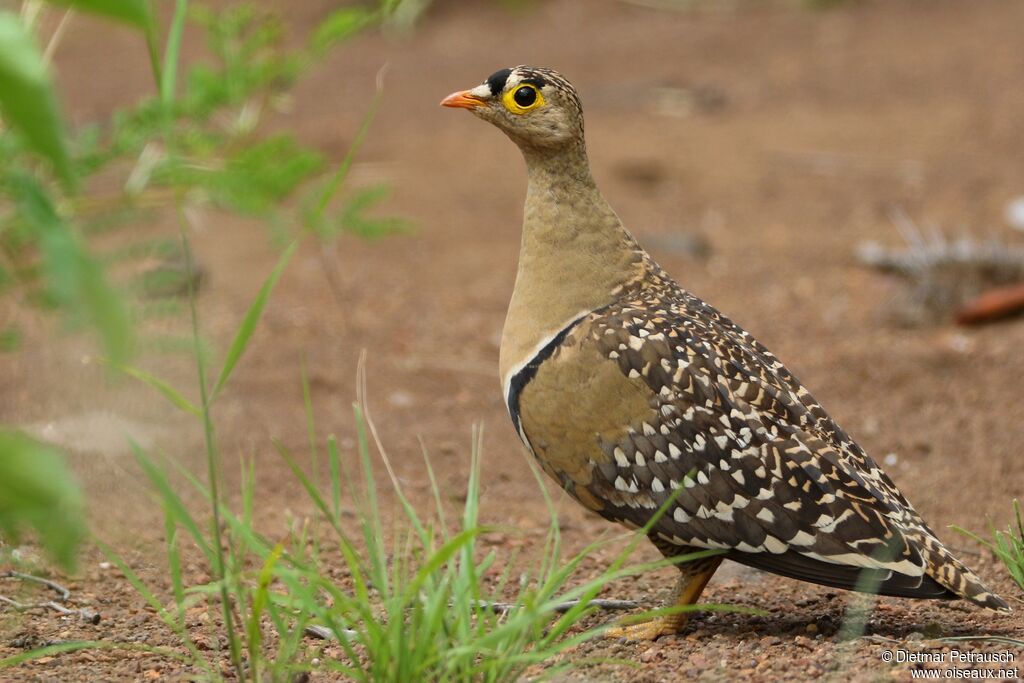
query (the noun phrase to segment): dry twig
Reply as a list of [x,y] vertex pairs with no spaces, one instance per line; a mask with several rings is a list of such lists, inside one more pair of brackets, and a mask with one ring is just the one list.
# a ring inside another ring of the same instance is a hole
[[40,584],[52,590],[58,594],[57,600],[51,600],[33,603],[23,603],[0,594],[0,604],[4,604],[19,612],[29,611],[39,609],[49,609],[65,615],[76,615],[82,620],[92,624],[98,624],[101,618],[100,614],[88,608],[70,609],[60,603],[67,603],[71,597],[71,591],[64,586],[51,580],[11,570],[0,572],[0,579],[16,579],[22,581]]
[[[594,607],[605,610],[617,610],[632,609],[638,607],[640,603],[630,600],[600,599],[589,600],[588,605]],[[496,602],[478,601],[477,605],[482,608],[501,614],[511,611],[521,606],[514,603],[504,603]],[[558,604],[554,606],[554,612],[565,613],[579,604],[579,600],[570,600]]]

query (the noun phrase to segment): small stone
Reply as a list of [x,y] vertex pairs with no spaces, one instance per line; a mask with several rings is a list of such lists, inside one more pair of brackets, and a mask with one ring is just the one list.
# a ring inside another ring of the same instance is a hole
[[100,624],[101,619],[101,614],[88,608],[84,608],[79,611],[79,617],[81,621],[94,625]]
[[818,624],[814,623],[810,623],[806,625],[805,630],[808,634],[817,634],[819,630]]
[[640,658],[641,662],[645,663],[649,663],[655,660],[658,655],[658,651],[656,647],[652,647],[645,650],[640,654]]
[[1005,218],[1007,223],[1012,227],[1018,230],[1024,231],[1024,196],[1019,196],[1007,203],[1005,210]]

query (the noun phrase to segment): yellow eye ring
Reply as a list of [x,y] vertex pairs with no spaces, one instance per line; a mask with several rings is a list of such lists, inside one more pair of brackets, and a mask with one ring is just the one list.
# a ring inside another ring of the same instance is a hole
[[515,114],[524,114],[537,108],[544,104],[544,99],[539,88],[529,83],[521,83],[514,88],[509,90],[503,95],[502,100],[505,107],[511,112]]

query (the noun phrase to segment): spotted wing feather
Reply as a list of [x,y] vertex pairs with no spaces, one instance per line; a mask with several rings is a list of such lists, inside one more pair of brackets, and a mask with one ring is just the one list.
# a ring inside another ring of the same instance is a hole
[[[649,285],[579,322],[564,344],[597,354],[620,370],[591,391],[620,391],[611,384],[624,381],[644,388],[650,410],[618,433],[597,434],[601,456],[591,458],[588,476],[561,480],[579,498],[600,501],[599,512],[610,519],[641,527],[671,495],[677,499],[651,532],[665,543],[682,548],[725,548],[740,562],[800,579],[854,589],[863,569],[875,570],[875,591],[894,595],[928,597],[960,595],[994,608],[1003,606],[972,573],[945,550],[889,478],[834,421],[797,380],[768,350],[713,308],[683,290],[652,278]],[[573,351],[556,352],[550,362],[571,361]]]

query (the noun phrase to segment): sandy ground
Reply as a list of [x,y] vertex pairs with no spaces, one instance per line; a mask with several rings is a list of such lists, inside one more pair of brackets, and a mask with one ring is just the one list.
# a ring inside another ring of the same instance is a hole
[[[1024,5],[1008,1],[862,2],[816,12],[781,3],[707,3],[690,12],[660,11],[612,0],[551,0],[517,12],[486,3],[442,3],[408,36],[365,35],[340,50],[296,89],[292,111],[269,122],[338,157],[347,147],[367,106],[378,68],[388,63],[385,99],[354,175],[354,183],[389,182],[396,190],[386,210],[413,220],[416,234],[372,244],[341,240],[341,298],[331,295],[313,248],[302,249],[279,284],[260,331],[218,407],[218,432],[231,482],[239,456],[256,459],[258,517],[268,531],[309,510],[300,489],[273,451],[271,437],[299,450],[306,441],[299,368],[306,363],[320,431],[337,433],[350,454],[356,362],[366,348],[371,407],[400,477],[415,494],[427,493],[418,439],[428,445],[446,491],[464,486],[471,424],[485,424],[483,521],[516,526],[535,539],[548,523],[545,508],[502,404],[496,371],[499,334],[514,278],[525,176],[517,151],[500,134],[466,114],[437,107],[441,96],[474,85],[498,68],[523,62],[555,67],[570,77],[583,95],[594,174],[620,215],[666,269],[770,346],[887,470],[926,519],[996,590],[1020,607],[1021,593],[991,556],[946,525],[982,530],[990,519],[1006,524],[1012,498],[1024,495],[1020,463],[1024,424],[1019,385],[1024,367],[1024,325],[1019,321],[970,330],[943,324],[907,329],[887,323],[882,311],[901,285],[856,265],[855,250],[863,241],[902,244],[889,216],[892,206],[955,235],[1023,241],[1002,224],[1005,203],[1024,191],[1024,60],[1019,47]],[[910,664],[884,662],[886,650],[950,651],[926,639],[955,635],[1024,635],[1022,614],[994,615],[964,604],[882,600],[867,624],[868,637],[846,646],[836,642],[848,594],[732,567],[719,572],[705,599],[755,607],[767,615],[702,614],[681,634],[652,644],[592,643],[577,653],[580,657],[623,657],[638,666],[591,665],[572,677],[595,680],[755,679],[909,679]],[[82,338],[53,336],[53,322],[19,311],[27,341],[19,352],[0,356],[0,419],[67,446],[89,495],[91,524],[160,590],[162,519],[122,437],[125,433],[201,472],[201,430],[146,390],[105,373]],[[277,255],[260,225],[211,212],[190,238],[208,274],[199,301],[204,330],[213,347],[222,350]],[[143,43],[129,32],[84,20],[74,23],[56,59],[65,101],[76,123],[92,120],[150,90]],[[91,551],[70,586],[104,616],[95,627],[49,614],[18,619],[0,614],[0,658],[41,642],[78,637],[174,644],[129,584]],[[174,664],[137,653],[92,652],[61,656],[0,673],[2,680],[132,680],[175,675]],[[613,530],[557,494],[569,551]],[[194,370],[182,355],[151,351],[138,364],[194,393]],[[616,596],[656,605],[673,585],[671,569],[618,586]],[[297,36],[329,11],[331,2],[308,2],[286,10]],[[157,215],[123,238],[175,233],[173,216]],[[152,332],[187,335],[183,316]],[[696,256],[684,247],[691,238],[707,244],[708,256]],[[1003,653],[1007,646],[990,643],[968,647]]]

